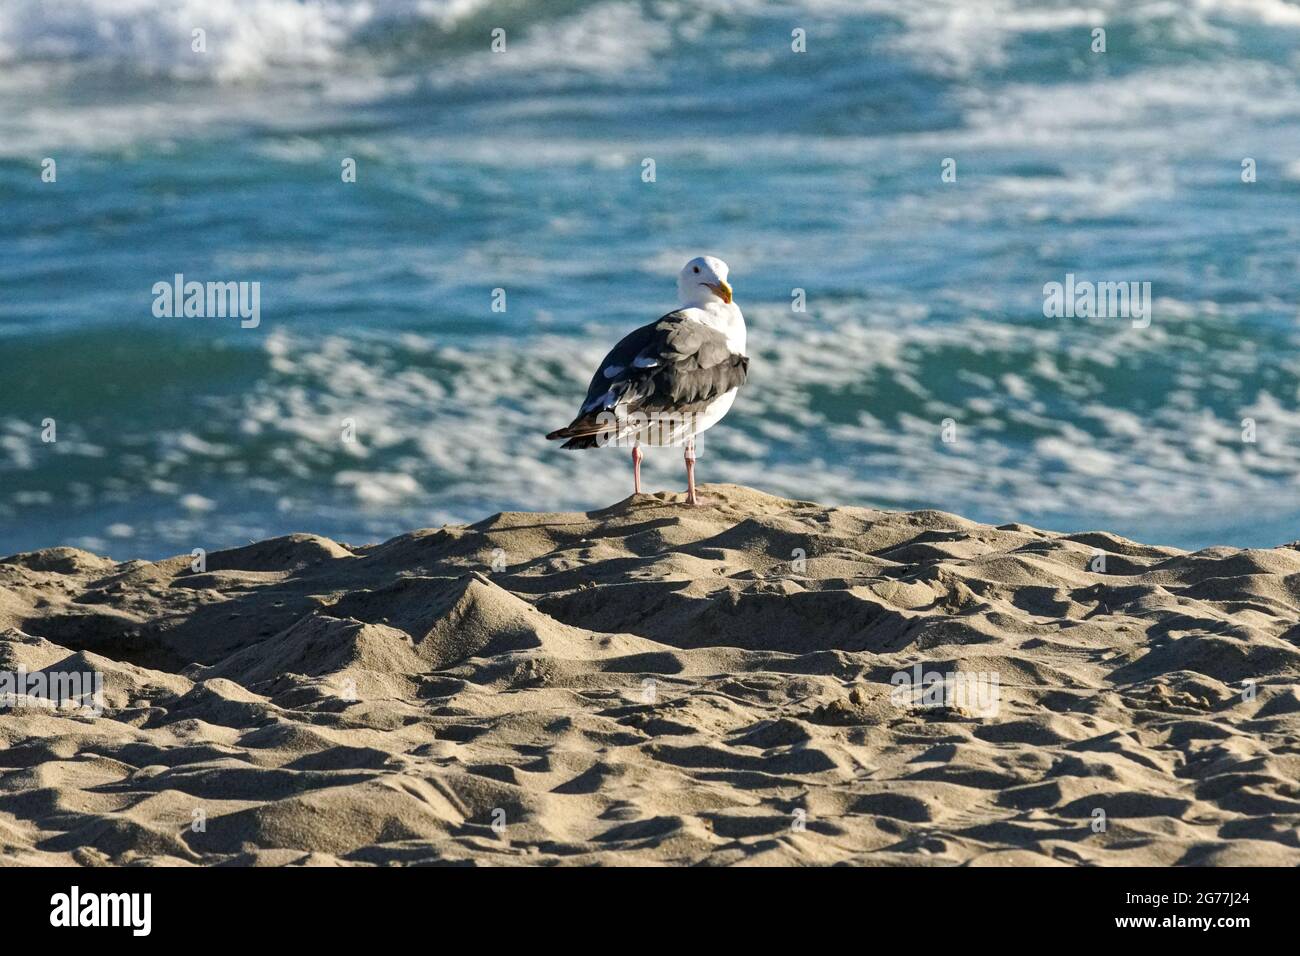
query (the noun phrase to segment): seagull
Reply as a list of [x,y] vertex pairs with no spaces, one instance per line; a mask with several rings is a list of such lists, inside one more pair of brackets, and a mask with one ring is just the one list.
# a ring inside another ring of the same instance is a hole
[[609,352],[594,375],[577,417],[567,426],[547,434],[547,440],[566,439],[563,449],[580,449],[611,445],[631,448],[635,494],[641,494],[640,467],[643,456],[641,445],[683,445],[687,480],[687,504],[700,505],[694,475],[696,437],[719,421],[730,409],[747,376],[746,329],[742,313],[734,301],[726,263],[712,256],[699,256],[686,263],[677,279],[679,308],[631,332]]

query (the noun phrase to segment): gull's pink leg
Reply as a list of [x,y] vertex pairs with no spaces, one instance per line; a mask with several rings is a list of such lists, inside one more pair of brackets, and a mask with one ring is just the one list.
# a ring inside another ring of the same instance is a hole
[[632,452],[632,456],[634,479],[634,494],[640,494],[641,490],[640,469],[643,453],[638,445],[634,445]]
[[684,457],[688,482],[687,495],[687,503],[691,505],[699,505],[699,500],[696,493],[694,473],[694,468],[696,456],[693,437],[686,442]]

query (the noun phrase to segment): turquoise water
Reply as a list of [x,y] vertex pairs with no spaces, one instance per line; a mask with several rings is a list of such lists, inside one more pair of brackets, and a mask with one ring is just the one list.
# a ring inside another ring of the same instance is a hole
[[[700,449],[699,475],[831,503],[948,510],[989,522],[1021,521],[1064,530],[1099,528],[1178,547],[1275,544],[1300,538],[1300,341],[1296,312],[1300,209],[1300,5],[1276,0],[1170,3],[511,2],[344,2],[148,0],[9,1],[0,21],[0,553],[65,543],[149,558],[305,529],[356,543],[505,509],[554,510],[605,506],[631,491],[623,451],[563,452],[541,436],[571,418],[597,360],[624,333],[672,308],[675,271],[695,253],[724,257],[749,326],[751,384]],[[245,330],[232,318],[155,318],[152,287],[179,272],[189,279],[261,283],[260,325]],[[1152,321],[1044,318],[1043,286],[1066,277],[1152,283]],[[679,454],[650,451],[645,472],[651,489],[684,485]],[[1106,28],[1107,52],[1091,52],[1093,26]],[[194,26],[206,29],[207,53],[191,51]],[[807,53],[791,52],[792,29],[806,30]],[[504,54],[488,48],[495,27],[507,31]],[[57,182],[41,182],[45,157],[57,161]],[[343,159],[356,160],[357,182],[342,182]],[[1242,182],[1242,159],[1255,160],[1257,182]],[[807,311],[792,310],[792,289],[805,289]],[[941,181],[944,159],[956,160],[956,182]],[[506,290],[506,312],[492,311],[495,288]]]

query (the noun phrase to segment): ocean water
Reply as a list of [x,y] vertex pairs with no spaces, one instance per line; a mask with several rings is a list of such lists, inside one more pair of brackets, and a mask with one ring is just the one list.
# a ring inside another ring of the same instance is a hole
[[[626,0],[371,0],[7,0],[0,8],[0,553],[65,544],[147,559],[305,529],[355,543],[507,509],[602,508],[631,491],[625,451],[564,452],[542,436],[571,418],[595,364],[622,334],[672,308],[676,270],[695,253],[724,257],[750,329],[751,379],[729,417],[701,442],[699,476],[830,503],[948,510],[988,522],[1020,521],[1063,530],[1097,528],[1177,547],[1271,545],[1300,538],[1300,4],[1279,0],[1149,2]],[[155,317],[153,285],[180,272],[189,280],[260,283],[260,320]],[[1120,317],[1045,318],[1044,284],[1077,279],[1151,283],[1150,327]],[[684,486],[680,454],[651,449],[645,475],[652,490]],[[1106,29],[1106,53],[1092,52],[1092,28]],[[792,30],[806,31],[806,53],[792,51]],[[42,182],[43,159],[54,159],[57,181]],[[505,52],[490,50],[493,29],[505,30]],[[356,160],[357,182],[340,176],[345,158]],[[205,29],[206,52],[193,51],[193,29]]]

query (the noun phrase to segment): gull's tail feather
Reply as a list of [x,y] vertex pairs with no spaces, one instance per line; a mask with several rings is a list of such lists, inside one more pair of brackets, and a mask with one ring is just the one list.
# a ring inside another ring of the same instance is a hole
[[567,449],[580,449],[598,446],[597,435],[601,432],[604,426],[589,417],[583,417],[576,420],[569,425],[551,432],[546,435],[547,440],[569,439],[561,447]]

